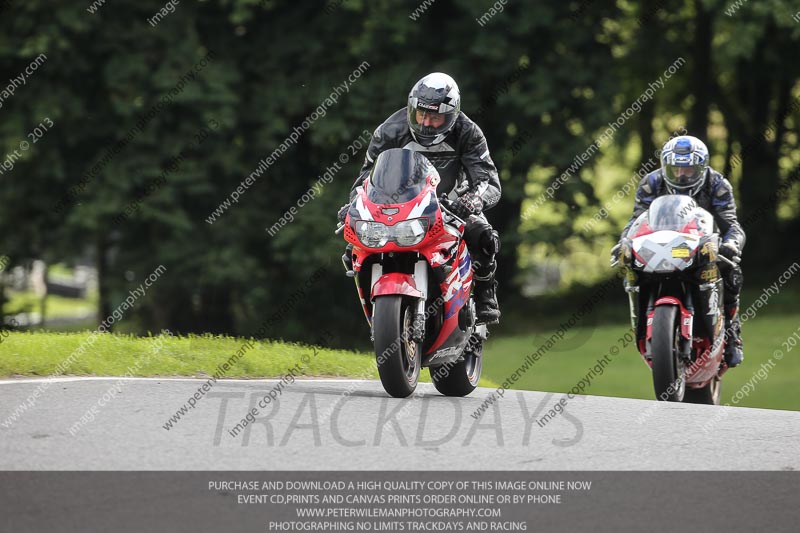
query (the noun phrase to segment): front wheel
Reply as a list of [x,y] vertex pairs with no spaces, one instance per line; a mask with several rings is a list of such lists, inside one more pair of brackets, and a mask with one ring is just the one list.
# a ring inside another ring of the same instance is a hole
[[398,295],[378,296],[375,300],[373,319],[374,343],[377,366],[381,382],[386,392],[395,398],[405,398],[412,394],[417,386],[421,365],[421,350],[419,344],[411,338],[414,313],[414,306],[409,300]]
[[430,367],[431,378],[436,389],[443,395],[461,397],[468,395],[477,387],[482,369],[482,362],[483,340],[476,335],[472,335],[462,355],[463,360],[453,364],[449,363],[442,365]]
[[679,402],[683,401],[685,391],[684,366],[679,359],[677,345],[679,334],[677,330],[677,307],[673,305],[661,305],[656,308],[653,319],[651,347],[653,379],[656,399],[660,401]]

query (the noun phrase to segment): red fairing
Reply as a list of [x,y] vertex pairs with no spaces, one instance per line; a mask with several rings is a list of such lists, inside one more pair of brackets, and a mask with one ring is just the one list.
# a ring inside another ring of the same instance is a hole
[[673,305],[682,306],[682,302],[678,298],[670,296],[665,296],[660,298],[655,302],[655,306],[662,305]]
[[722,351],[724,347],[724,342],[720,342],[714,350],[712,344],[708,338],[702,338],[696,337],[693,343],[693,349],[696,355],[696,359],[687,370],[686,375],[687,385],[696,388],[704,386],[718,373],[722,356]]
[[695,219],[693,219],[681,229],[680,233],[686,233],[694,235],[702,235],[702,231],[701,233]]
[[[436,185],[440,182],[437,174],[426,175],[426,184],[414,199],[400,203],[373,203],[367,194],[371,186],[369,179],[365,180],[364,186],[357,189],[357,197],[345,221],[344,237],[353,247],[353,266],[358,284],[359,275],[370,256],[378,254],[416,252],[426,259],[432,269],[449,269],[445,280],[438,285],[443,298],[443,323],[431,346],[425,353],[430,354],[447,344],[458,327],[459,312],[469,301],[473,279],[471,261],[465,241],[445,226],[436,195]],[[401,246],[389,239],[382,247],[366,247],[361,241],[355,230],[357,223],[363,221],[378,222],[390,227],[402,222],[415,219],[426,219],[427,231],[419,243],[412,246]],[[359,293],[367,320],[371,323],[372,300],[380,295],[399,294],[416,298],[422,297],[421,289],[416,286],[413,276],[403,273],[388,273],[381,276],[371,289],[359,286]],[[458,234],[463,234],[463,223],[458,229]],[[370,297],[369,301],[364,298],[368,292]]]
[[371,299],[374,300],[377,296],[397,294],[418,298],[422,297],[422,293],[417,290],[413,276],[403,273],[389,273],[381,276],[372,288]]
[[633,239],[641,236],[650,234],[654,232],[647,222],[643,221],[636,233],[629,238]]
[[638,348],[640,352],[640,353],[643,357],[646,353],[646,348],[647,344],[646,343],[646,339],[639,339],[638,344]]

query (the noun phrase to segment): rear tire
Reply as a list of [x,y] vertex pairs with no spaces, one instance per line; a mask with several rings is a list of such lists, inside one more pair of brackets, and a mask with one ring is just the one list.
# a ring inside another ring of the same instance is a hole
[[655,310],[653,321],[651,346],[653,379],[656,399],[662,401],[679,402],[683,400],[686,388],[684,378],[684,369],[678,360],[677,341],[678,337],[676,320],[678,308],[673,305],[659,305]]
[[446,396],[462,397],[468,395],[477,387],[482,372],[482,362],[483,340],[473,335],[463,353],[463,360],[457,363],[430,367],[431,378],[436,389],[442,394]]
[[417,386],[421,365],[421,346],[410,337],[414,313],[413,306],[400,295],[388,295],[375,298],[373,318],[374,345],[379,375],[385,391],[393,397],[404,398],[412,394]]
[[707,385],[699,389],[693,389],[687,387],[684,399],[684,403],[688,403],[712,405],[720,405],[721,389],[721,379],[716,375]]

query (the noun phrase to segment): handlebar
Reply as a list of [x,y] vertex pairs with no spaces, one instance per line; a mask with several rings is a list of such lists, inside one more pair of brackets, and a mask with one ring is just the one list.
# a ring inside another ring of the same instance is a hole
[[452,212],[451,207],[452,201],[444,194],[438,198],[439,204],[442,211],[451,217],[464,224],[467,223],[463,219]]

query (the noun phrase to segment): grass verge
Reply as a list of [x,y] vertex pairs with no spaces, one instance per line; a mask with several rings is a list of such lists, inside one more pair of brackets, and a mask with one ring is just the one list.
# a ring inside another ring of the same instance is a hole
[[[76,353],[80,354],[63,374],[72,375],[124,376],[196,376],[213,375],[219,366],[244,347],[248,340],[239,338],[207,335],[200,336],[172,337],[163,335],[156,337],[139,337],[115,334],[97,334],[93,343],[89,343],[90,332],[68,333],[36,332],[9,332],[0,346],[0,376],[48,376],[58,371],[60,364]],[[330,349],[298,343],[289,343],[274,341],[254,341],[253,345],[224,375],[229,378],[266,378],[284,376],[288,370],[298,364],[304,376],[378,379],[374,355],[369,353]],[[429,371],[423,369],[419,381],[430,382]],[[498,387],[492,381],[482,379],[481,386]],[[156,338],[161,341],[161,348],[156,350]]]
[[[603,356],[616,346],[620,351],[591,382],[584,390],[583,394],[649,399],[655,399],[651,372],[633,345],[622,346],[620,340],[629,329],[629,324],[622,323],[615,325],[604,324],[573,328],[534,364],[523,375],[511,388],[566,393],[585,377]],[[787,352],[785,342],[795,332],[800,331],[800,313],[784,314],[773,313],[764,316],[760,315],[743,325],[745,360],[741,366],[727,371],[722,382],[722,404],[729,403],[734,406],[800,410],[800,396],[797,392],[797,377],[800,373],[800,345]],[[490,341],[485,350],[484,376],[498,383],[503,383],[523,362],[526,356],[538,350],[557,329],[532,334],[511,336]],[[783,359],[775,359],[776,350],[783,351]],[[738,392],[738,403],[733,401]]]

